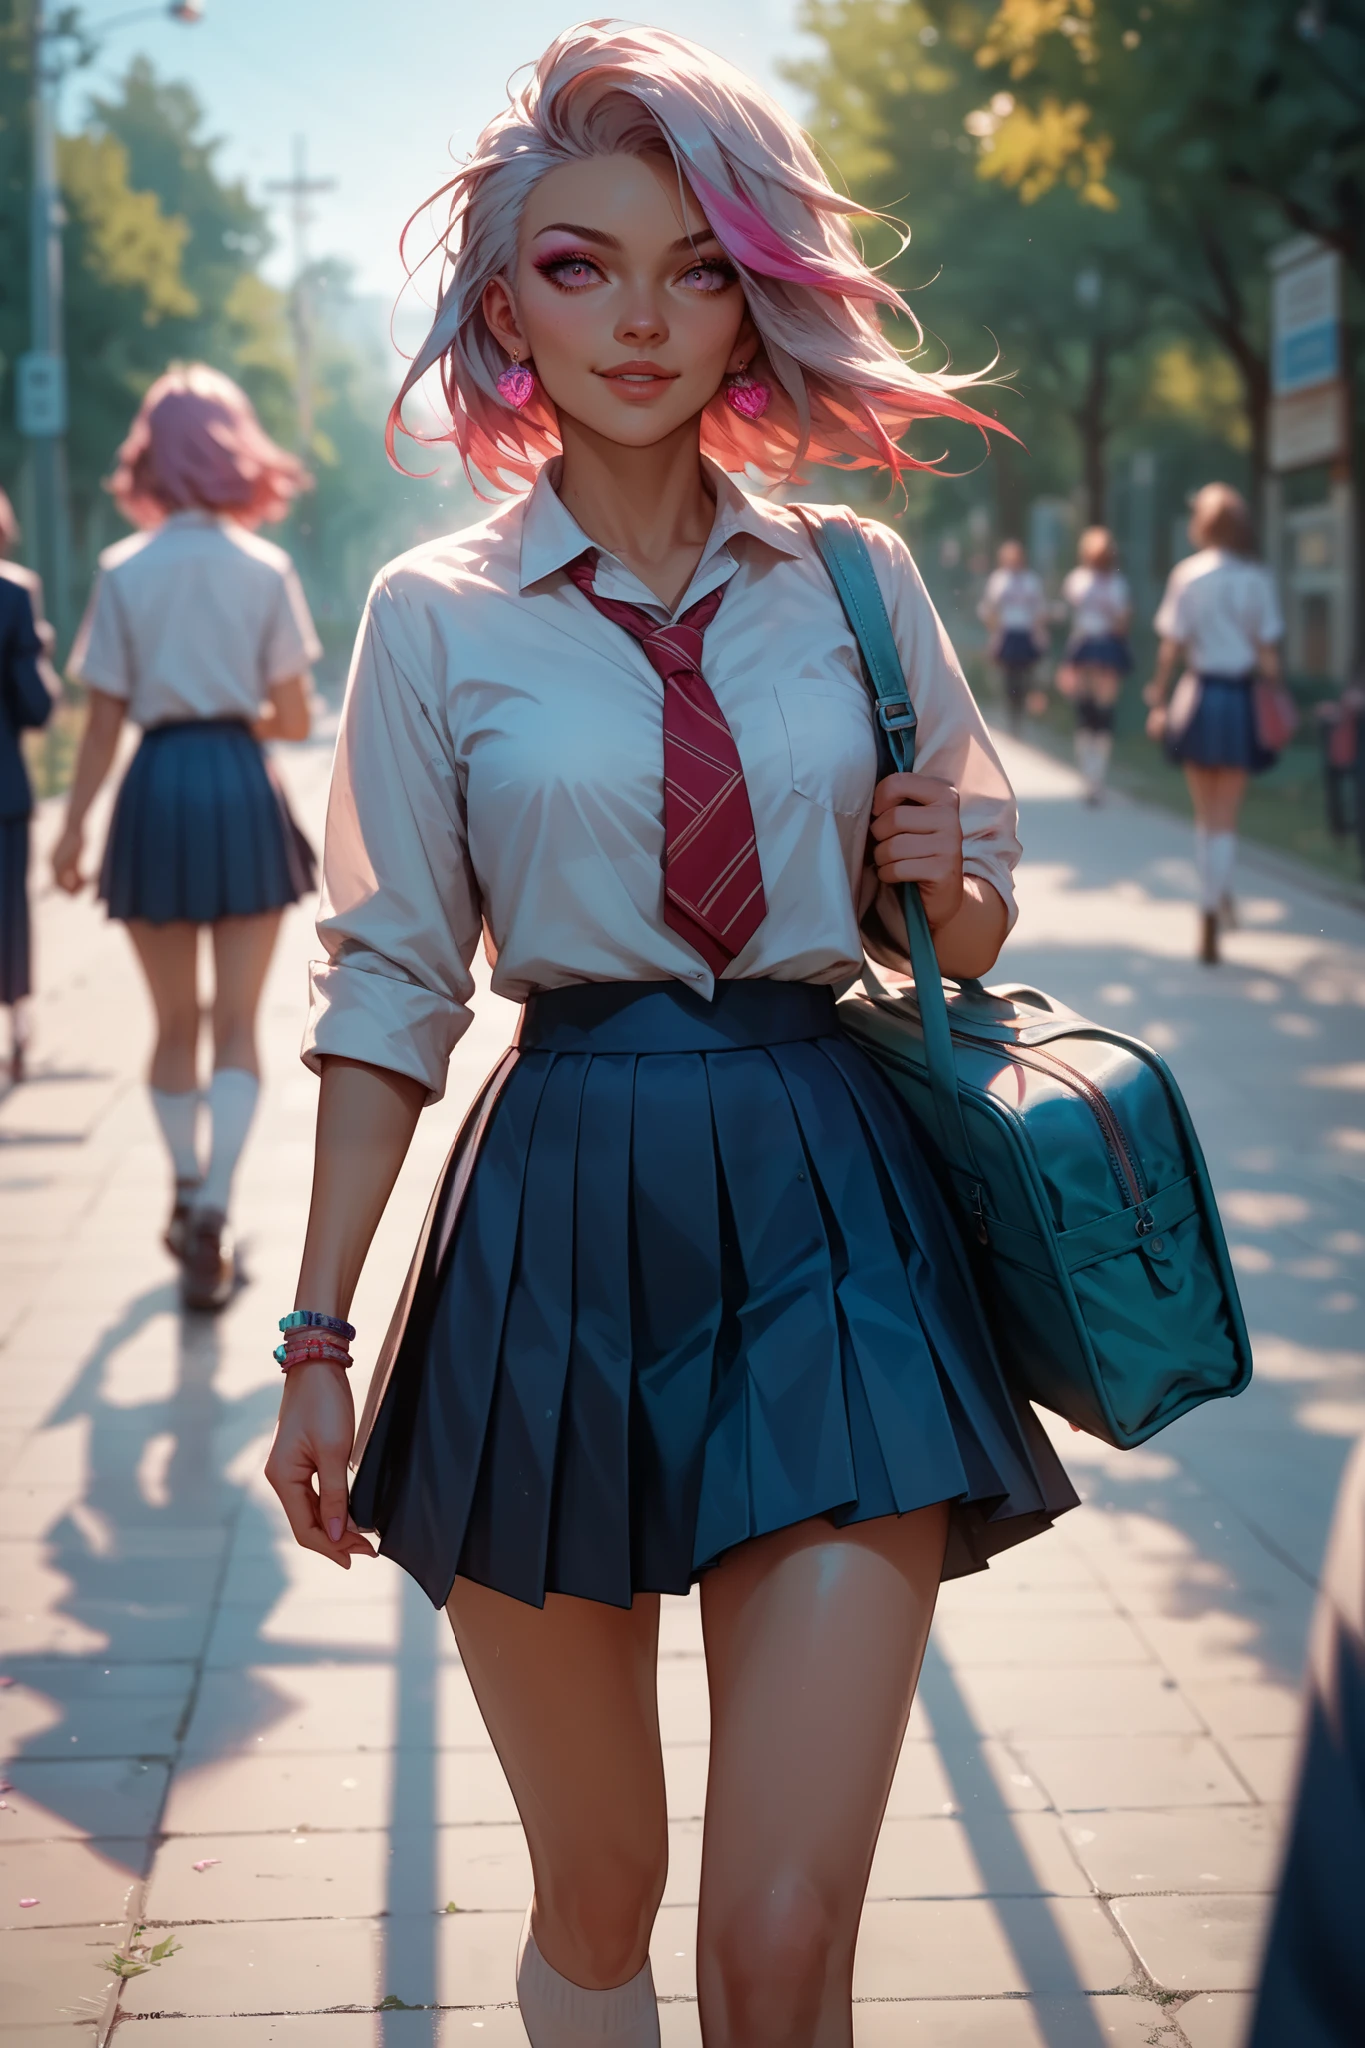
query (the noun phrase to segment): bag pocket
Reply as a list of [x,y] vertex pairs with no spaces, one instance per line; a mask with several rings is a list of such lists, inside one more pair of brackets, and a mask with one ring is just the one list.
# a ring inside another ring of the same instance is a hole
[[788,739],[793,787],[800,796],[840,815],[857,816],[869,806],[876,778],[877,757],[867,697],[861,685],[841,689],[835,684],[791,680],[775,685],[775,694]]

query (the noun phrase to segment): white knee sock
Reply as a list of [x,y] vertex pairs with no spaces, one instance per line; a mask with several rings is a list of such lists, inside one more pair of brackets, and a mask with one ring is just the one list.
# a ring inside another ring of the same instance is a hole
[[241,1069],[223,1068],[214,1072],[207,1097],[211,1127],[211,1147],[209,1164],[198,1198],[199,1206],[225,1212],[228,1208],[233,1176],[253,1119],[259,1093],[258,1077]]
[[1213,901],[1210,907],[1217,907],[1230,892],[1236,851],[1236,833],[1228,831],[1209,834],[1208,846],[1210,884],[1213,894]]
[[1113,734],[1103,730],[1092,735],[1093,747],[1093,774],[1094,786],[1097,793],[1101,792],[1105,785],[1108,767],[1113,745]]
[[516,1983],[521,2015],[532,2048],[659,2048],[660,2030],[651,1966],[648,1958],[639,1973],[626,1984],[609,1990],[591,1990],[578,1986],[555,1971],[540,1954],[531,1932],[531,1915],[528,1908],[518,1955]]
[[152,1087],[149,1091],[154,1111],[173,1164],[176,1181],[197,1182],[201,1176],[195,1137],[200,1097],[197,1091],[171,1092]]
[[1198,877],[1200,908],[1205,911],[1217,910],[1218,893],[1213,888],[1211,869],[1210,846],[1211,834],[1203,826],[1195,825],[1195,854]]

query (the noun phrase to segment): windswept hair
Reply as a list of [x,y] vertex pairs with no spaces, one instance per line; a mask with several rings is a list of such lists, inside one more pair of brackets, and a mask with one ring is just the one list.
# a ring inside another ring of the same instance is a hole
[[[560,446],[553,408],[540,389],[520,414],[508,407],[495,388],[508,359],[486,325],[481,302],[488,282],[515,271],[519,222],[532,187],[558,165],[609,153],[670,155],[740,277],[774,396],[759,421],[742,420],[717,395],[703,414],[702,449],[731,472],[750,467],[773,483],[788,478],[803,459],[843,468],[932,469],[896,445],[913,421],[932,416],[965,421],[982,430],[1007,431],[953,394],[974,378],[916,371],[882,334],[875,308],[882,304],[911,322],[919,346],[923,337],[910,306],[861,258],[849,224],[865,210],[832,187],[804,134],[779,106],[738,70],[690,41],[661,30],[596,20],[567,29],[548,47],[528,82],[484,129],[466,163],[409,221],[402,244],[429,207],[448,204],[447,226],[429,255],[442,255],[436,315],[389,415],[387,444],[391,458],[399,431],[416,441],[452,441],[471,477],[507,490],[530,480]],[[401,414],[407,394],[437,365],[450,428],[428,436],[407,427]]]
[[115,470],[106,483],[122,514],[140,527],[154,527],[176,510],[199,509],[230,516],[252,528],[284,517],[294,497],[312,481],[297,458],[277,445],[265,432],[246,393],[226,375],[202,363],[176,363],[149,387],[117,456]]

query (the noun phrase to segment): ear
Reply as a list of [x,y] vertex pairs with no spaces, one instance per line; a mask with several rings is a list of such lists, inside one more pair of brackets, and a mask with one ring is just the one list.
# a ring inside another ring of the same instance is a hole
[[735,376],[748,372],[761,349],[761,339],[750,315],[746,310],[726,365],[726,376]]
[[481,303],[485,321],[494,338],[517,360],[525,361],[531,353],[521,329],[511,288],[501,276],[491,279],[485,287]]

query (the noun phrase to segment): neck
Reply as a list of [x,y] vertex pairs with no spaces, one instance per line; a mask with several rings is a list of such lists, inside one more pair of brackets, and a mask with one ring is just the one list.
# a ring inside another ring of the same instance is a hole
[[701,463],[699,421],[689,421],[663,441],[644,448],[631,448],[608,440],[565,415],[560,420],[563,457],[558,496],[592,541],[617,556],[670,610],[686,590],[711,531],[716,506]]

